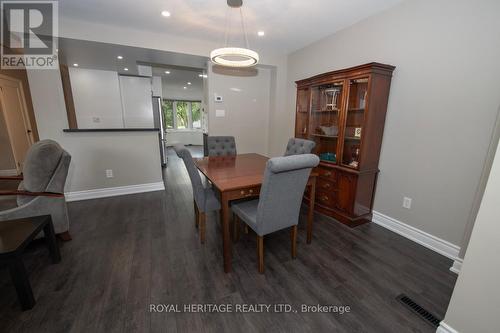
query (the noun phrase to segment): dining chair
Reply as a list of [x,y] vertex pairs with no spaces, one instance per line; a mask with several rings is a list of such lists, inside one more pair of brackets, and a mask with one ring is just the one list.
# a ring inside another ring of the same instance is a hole
[[260,273],[264,273],[264,236],[291,226],[291,252],[292,258],[296,258],[296,249],[297,227],[303,195],[311,170],[319,164],[319,159],[314,153],[281,157],[270,158],[267,163],[261,188],[259,199],[234,203],[231,208],[235,216],[233,237],[236,242],[239,236],[239,221],[241,220],[257,234],[258,269]]
[[237,154],[235,140],[234,136],[208,136],[207,139],[208,152],[208,156],[228,156]]
[[297,138],[290,138],[287,145],[285,155],[286,156],[304,154],[310,154],[317,144],[313,141]]
[[41,140],[32,145],[27,152],[23,167],[23,171],[22,176],[8,177],[0,177],[0,180],[20,181],[17,191],[5,190],[0,191],[0,196],[15,196],[16,199],[12,206],[5,210],[0,210],[0,222],[9,220],[18,219],[43,215],[50,215],[52,219],[55,231],[61,239],[70,241],[68,212],[64,193],[64,189],[71,160],[71,155],[67,152],[56,142],[52,140]]
[[213,189],[204,187],[198,170],[194,163],[191,153],[184,145],[175,145],[174,149],[178,157],[182,159],[186,168],[192,185],[195,216],[195,226],[199,228],[200,242],[205,243],[206,213],[213,211],[219,211],[221,207],[220,203]]

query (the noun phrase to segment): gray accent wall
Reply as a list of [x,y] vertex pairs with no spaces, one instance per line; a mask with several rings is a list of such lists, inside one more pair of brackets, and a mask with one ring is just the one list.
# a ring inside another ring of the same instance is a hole
[[[452,243],[460,245],[482,171],[500,101],[498,90],[500,78],[500,46],[497,42],[500,30],[500,2],[493,0],[470,1],[462,0],[410,0],[362,21],[293,53],[288,58],[287,95],[287,111],[275,117],[285,123],[286,130],[279,132],[270,143],[270,150],[273,154],[283,148],[283,142],[294,133],[295,81],[328,71],[375,61],[396,66],[392,83],[380,163],[380,173],[374,207],[376,211]],[[412,210],[402,208],[403,196],[411,197],[413,202]]]

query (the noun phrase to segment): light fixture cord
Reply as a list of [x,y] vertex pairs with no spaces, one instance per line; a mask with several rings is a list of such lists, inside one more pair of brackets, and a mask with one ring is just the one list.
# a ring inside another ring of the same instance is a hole
[[248,40],[248,37],[246,31],[244,20],[243,12],[242,7],[239,8],[240,10],[241,24],[242,28],[247,49],[251,49],[250,48]]
[[230,29],[231,17],[230,12],[231,8],[229,6],[226,10],[226,17],[225,28],[224,43],[224,47],[227,47],[228,37],[228,32]]

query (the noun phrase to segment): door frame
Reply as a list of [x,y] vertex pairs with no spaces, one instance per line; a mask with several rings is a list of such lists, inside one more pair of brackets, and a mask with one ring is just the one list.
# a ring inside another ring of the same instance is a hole
[[[26,132],[25,134],[31,147],[35,142],[34,134],[30,115],[28,111],[28,108],[26,100],[26,96],[24,92],[25,87],[24,86],[22,80],[15,78],[2,74],[0,74],[0,79],[12,82],[18,86],[19,97],[21,100],[21,104],[22,114],[21,114]],[[16,152],[13,148],[13,135],[10,123],[7,116],[5,109],[4,101],[0,100],[2,104],[2,113],[5,120],[7,130],[10,142],[11,150],[13,154],[16,166],[16,170],[20,173],[22,172],[19,161],[19,157],[16,156]]]

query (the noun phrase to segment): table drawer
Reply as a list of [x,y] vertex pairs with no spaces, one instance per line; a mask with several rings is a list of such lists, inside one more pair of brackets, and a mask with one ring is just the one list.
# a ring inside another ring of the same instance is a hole
[[319,190],[317,190],[316,193],[316,201],[317,203],[330,208],[334,208],[336,203],[336,198],[335,200],[336,193],[334,192],[327,192]]
[[242,189],[238,189],[232,190],[227,192],[227,196],[229,200],[232,200],[245,198],[258,197],[260,193],[260,186],[256,186],[254,187]]
[[337,181],[337,175],[336,171],[330,168],[328,168],[318,167],[317,170],[319,177],[326,179],[330,181],[335,182]]

